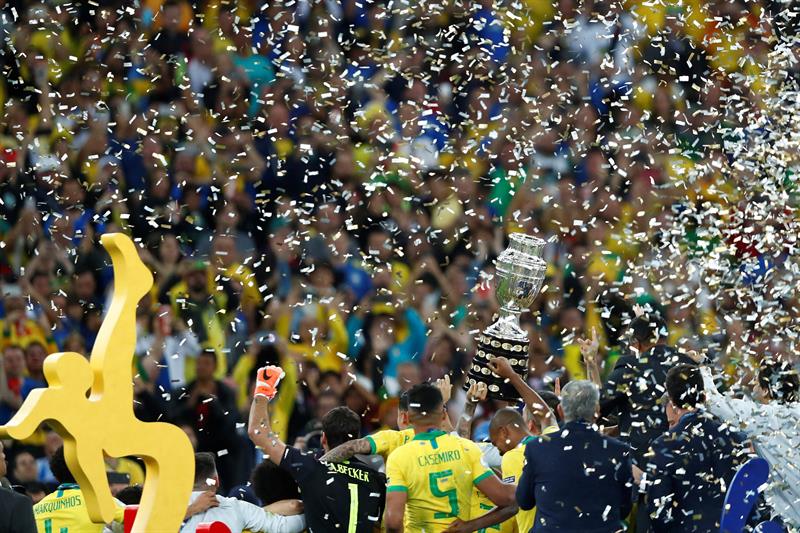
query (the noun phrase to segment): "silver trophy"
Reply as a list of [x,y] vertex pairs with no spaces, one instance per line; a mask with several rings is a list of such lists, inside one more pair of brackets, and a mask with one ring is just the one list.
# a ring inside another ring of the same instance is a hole
[[471,364],[465,384],[465,389],[475,382],[483,382],[487,384],[489,398],[513,401],[521,399],[519,395],[511,384],[492,372],[486,364],[495,357],[502,356],[508,359],[516,373],[526,379],[528,367],[528,352],[529,340],[527,334],[520,326],[519,317],[522,312],[529,309],[540,290],[544,280],[547,264],[542,258],[545,241],[536,237],[520,233],[509,234],[510,245],[496,259],[496,297],[501,306],[498,319],[481,333],[478,338],[476,355]]

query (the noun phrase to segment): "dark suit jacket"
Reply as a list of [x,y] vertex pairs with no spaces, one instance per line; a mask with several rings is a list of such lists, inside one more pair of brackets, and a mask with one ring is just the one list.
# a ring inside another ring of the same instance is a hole
[[707,413],[701,411],[684,415],[676,425],[653,443],[653,453],[647,465],[648,483],[647,502],[651,520],[651,531],[655,533],[682,533],[718,531],[726,491],[739,465],[746,459],[745,435],[724,428]]
[[630,448],[625,443],[602,435],[581,420],[565,423],[560,432],[544,436],[527,444],[525,451],[526,461],[516,494],[519,507],[527,511],[535,505],[537,510],[533,531],[537,533],[554,532],[611,533],[622,530],[622,521],[630,512],[633,502],[633,481]]
[[673,367],[679,364],[695,364],[688,356],[678,353],[674,348],[664,345],[657,345],[640,356],[629,355],[620,358],[607,379],[601,400],[601,416],[605,417],[616,414],[619,418],[619,431],[620,439],[630,444],[634,451],[635,462],[641,467],[646,462],[645,455],[653,441],[667,431],[668,427],[664,407],[659,401],[665,392],[666,373]]
[[36,533],[36,527],[32,508],[33,506],[31,499],[24,495],[19,494],[11,490],[0,487],[0,533]]

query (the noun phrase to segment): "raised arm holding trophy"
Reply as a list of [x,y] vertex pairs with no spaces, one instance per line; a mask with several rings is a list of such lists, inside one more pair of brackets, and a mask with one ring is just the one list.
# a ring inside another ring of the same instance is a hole
[[489,398],[510,401],[518,401],[520,396],[509,382],[496,374],[487,365],[493,358],[502,356],[507,358],[515,372],[525,379],[527,375],[529,340],[527,334],[520,326],[519,317],[522,312],[528,309],[540,291],[545,276],[546,262],[541,258],[546,241],[535,237],[521,233],[511,233],[509,237],[510,244],[496,259],[496,296],[501,305],[498,319],[481,333],[478,338],[476,355],[471,364],[465,384],[465,390],[475,383],[486,383]]

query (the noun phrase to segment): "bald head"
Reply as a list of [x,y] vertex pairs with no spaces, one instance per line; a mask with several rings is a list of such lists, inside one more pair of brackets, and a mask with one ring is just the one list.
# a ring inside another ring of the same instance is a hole
[[521,413],[514,409],[509,407],[505,407],[496,412],[490,423],[490,432],[510,426],[524,429],[526,425]]
[[489,430],[489,434],[493,444],[497,447],[501,454],[503,454],[517,446],[521,440],[530,434],[526,424],[521,413],[512,408],[506,407],[496,412],[490,423]]

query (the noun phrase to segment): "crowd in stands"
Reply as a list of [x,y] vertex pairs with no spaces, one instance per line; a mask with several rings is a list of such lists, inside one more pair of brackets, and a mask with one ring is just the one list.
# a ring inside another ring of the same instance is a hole
[[[473,414],[464,434],[476,441],[487,440],[501,402],[470,402],[463,386],[478,332],[490,325],[499,307],[493,292],[494,258],[505,248],[507,233],[521,231],[546,239],[547,276],[541,294],[520,319],[531,340],[527,384],[547,401],[557,385],[594,383],[601,418],[634,452],[629,461],[647,475],[654,441],[703,400],[670,390],[670,369],[697,362],[680,350],[703,352],[723,392],[750,396],[764,367],[784,381],[799,359],[789,346],[771,344],[747,321],[726,317],[731,302],[713,300],[687,269],[665,273],[651,266],[670,216],[693,206],[745,202],[750,197],[727,179],[719,126],[740,127],[769,91],[762,67],[778,35],[796,30],[789,4],[768,0],[654,2],[597,0],[437,2],[202,0],[160,0],[79,2],[0,0],[0,102],[0,426],[10,419],[31,391],[46,384],[41,367],[47,354],[60,351],[90,355],[109,300],[114,274],[98,236],[119,230],[132,236],[156,281],[137,309],[136,416],[145,421],[170,421],[185,430],[197,452],[213,453],[221,493],[270,504],[254,493],[250,473],[269,467],[248,435],[248,419],[258,368],[278,365],[286,374],[269,409],[270,428],[281,441],[304,450],[322,449],[326,416],[343,405],[360,416],[359,436],[397,427],[402,393],[446,377],[454,385],[446,408],[454,422],[465,409]],[[8,476],[37,502],[61,483],[49,467],[62,439],[44,426],[32,439],[7,444]],[[132,457],[105,460],[119,489],[144,482],[144,464]],[[706,246],[700,222],[677,237],[687,257]],[[695,184],[687,179],[695,168],[719,169]],[[677,439],[670,454],[708,444]],[[591,422],[584,404],[570,419]],[[758,255],[758,246],[740,246],[741,257]],[[297,487],[269,499],[297,499]],[[741,227],[729,234],[732,243],[751,230]],[[674,391],[697,377],[683,372]],[[624,506],[613,511],[621,521],[632,511]],[[729,482],[733,463],[717,476]]]

